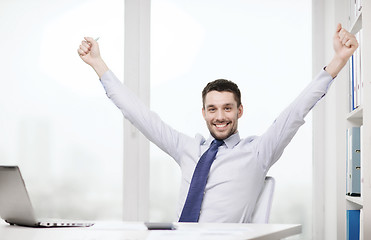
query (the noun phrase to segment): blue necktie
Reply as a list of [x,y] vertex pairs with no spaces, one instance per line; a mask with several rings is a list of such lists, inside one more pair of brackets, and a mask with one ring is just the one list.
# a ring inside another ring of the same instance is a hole
[[191,182],[186,201],[184,206],[180,217],[179,222],[198,222],[199,217],[206,184],[210,168],[213,162],[218,151],[219,146],[223,145],[223,140],[214,140],[211,144],[209,148],[201,157],[194,171]]

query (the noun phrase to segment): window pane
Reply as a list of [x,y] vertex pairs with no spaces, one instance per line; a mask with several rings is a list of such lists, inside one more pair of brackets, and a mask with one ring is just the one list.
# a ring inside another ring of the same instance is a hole
[[0,16],[1,41],[0,50],[3,56],[0,60],[2,68],[2,86],[0,90],[0,131],[2,136],[0,140],[0,164],[17,164],[21,167],[30,196],[38,215],[42,217],[50,217],[88,219],[122,219],[122,155],[123,137],[122,116],[106,96],[95,72],[78,57],[77,50],[84,36],[100,37],[99,42],[103,55],[110,52],[109,64],[119,78],[123,79],[123,51],[124,5],[123,1],[107,0],[85,1],[81,0],[53,1],[37,0],[31,1],[21,0],[13,1],[0,1]]
[[[151,38],[151,106],[168,124],[191,137],[200,132],[206,139],[209,135],[201,113],[201,91],[208,82],[221,78],[231,79],[238,84],[242,92],[242,99],[244,106],[244,115],[239,122],[239,130],[241,137],[245,138],[252,135],[261,135],[270,125],[279,114],[301,91],[311,81],[311,1],[307,0],[294,1],[290,0],[279,1],[213,0],[193,1],[171,0],[153,0],[151,17],[152,23]],[[311,120],[309,115],[304,125],[287,148],[283,156],[268,174],[274,176],[277,181],[271,222],[286,223],[303,223],[303,236],[299,239],[311,239]],[[162,221],[175,220],[180,178],[180,172],[173,160],[156,147],[151,146],[151,220]]]

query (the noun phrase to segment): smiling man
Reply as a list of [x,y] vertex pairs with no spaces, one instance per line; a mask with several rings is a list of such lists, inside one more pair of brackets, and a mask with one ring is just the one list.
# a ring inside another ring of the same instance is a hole
[[230,81],[224,79],[220,79],[214,81],[207,84],[202,93],[203,105],[202,113],[207,125],[211,135],[216,139],[222,140],[226,139],[237,132],[238,123],[238,119],[242,116],[243,112],[243,107],[241,103],[241,95],[237,85]]
[[335,52],[333,59],[303,91],[277,118],[263,135],[240,138],[238,130],[238,120],[243,114],[243,106],[241,102],[241,93],[236,84],[228,80],[221,79],[208,83],[202,92],[203,107],[202,113],[210,133],[207,139],[198,134],[195,138],[187,136],[173,129],[158,117],[158,115],[148,109],[133,92],[120,82],[117,78],[109,69],[101,58],[98,43],[91,38],[85,38],[78,50],[81,59],[92,67],[99,76],[107,95],[122,112],[124,116],[144,134],[147,138],[172,157],[180,166],[182,174],[178,208],[179,221],[186,222],[250,222],[255,205],[264,182],[265,177],[269,169],[280,157],[284,150],[300,127],[305,123],[304,118],[313,107],[326,93],[333,80],[359,45],[354,37],[338,24],[333,39],[333,45]]

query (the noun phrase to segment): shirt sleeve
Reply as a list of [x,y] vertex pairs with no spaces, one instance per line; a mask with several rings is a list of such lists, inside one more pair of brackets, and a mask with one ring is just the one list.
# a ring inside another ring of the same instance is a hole
[[104,88],[109,99],[119,108],[126,119],[127,119],[141,132],[151,141],[177,161],[179,160],[179,154],[182,148],[186,143],[184,142],[191,140],[191,138],[175,130],[161,120],[159,116],[148,108],[130,89],[119,81],[112,71],[109,70],[103,74],[100,80]]
[[305,123],[304,118],[322,97],[324,97],[333,80],[332,76],[323,69],[317,76],[301,93],[278,117],[263,135],[258,139],[256,152],[258,160],[262,163],[263,169],[267,172],[272,165],[280,158],[285,148],[292,139],[300,127]]

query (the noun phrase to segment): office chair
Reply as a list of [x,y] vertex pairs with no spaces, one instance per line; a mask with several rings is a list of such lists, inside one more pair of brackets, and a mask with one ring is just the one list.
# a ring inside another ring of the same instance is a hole
[[274,191],[275,185],[275,181],[274,177],[266,176],[264,185],[262,190],[259,196],[253,213],[251,222],[254,223],[268,223],[269,221],[270,212],[273,200]]

